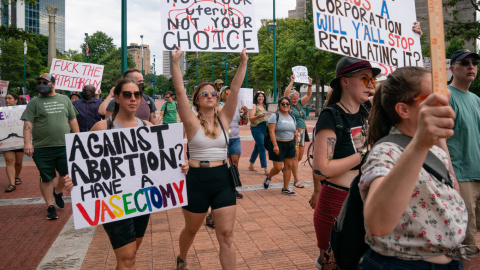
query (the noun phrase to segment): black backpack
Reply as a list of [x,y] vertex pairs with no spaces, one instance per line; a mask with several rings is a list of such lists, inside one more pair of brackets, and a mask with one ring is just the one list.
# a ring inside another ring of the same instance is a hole
[[[366,232],[364,227],[363,206],[363,202],[361,198],[359,190],[360,173],[353,179],[348,195],[343,204],[338,217],[334,219],[331,231],[330,245],[337,264],[343,270],[357,269],[360,260],[369,247],[365,242],[365,236]],[[423,165],[423,167],[426,171],[435,176],[436,179],[453,188],[453,185],[446,167],[433,153],[429,151]],[[376,143],[387,142],[391,142],[397,144],[403,148],[405,148],[411,140],[411,138],[401,134],[390,134]],[[361,162],[362,166],[366,158],[364,158]]]
[[[267,122],[267,127],[265,131],[264,138],[264,146],[267,151],[271,151],[273,145],[271,141],[270,135],[268,127],[268,123]],[[275,113],[276,117],[276,124],[278,124],[279,117],[279,113],[278,111]],[[295,117],[294,117],[290,114],[289,114],[293,119],[296,126],[296,121]]]

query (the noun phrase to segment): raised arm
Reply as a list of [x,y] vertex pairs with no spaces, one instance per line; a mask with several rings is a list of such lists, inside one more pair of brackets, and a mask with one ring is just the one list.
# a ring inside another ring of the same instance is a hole
[[235,113],[238,100],[238,94],[245,77],[248,59],[248,55],[246,53],[246,48],[244,48],[240,54],[240,65],[237,70],[236,74],[231,84],[229,97],[228,97],[224,107],[222,109],[219,114],[220,119],[224,125],[229,126],[233,118]]
[[183,82],[183,78],[181,72],[179,60],[183,53],[180,47],[177,46],[177,51],[172,51],[171,56],[172,78],[177,99],[178,113],[187,130],[187,135],[191,126],[194,130],[198,130],[199,124],[195,115],[191,109],[187,94],[184,87]]
[[295,76],[293,73],[290,77],[290,81],[288,86],[286,88],[284,92],[284,96],[286,97],[290,97],[289,96],[293,87],[294,82],[295,78]]
[[301,106],[303,107],[307,104],[310,99],[312,95],[313,88],[312,87],[312,80],[309,76],[309,82],[307,92],[305,96],[301,98]]

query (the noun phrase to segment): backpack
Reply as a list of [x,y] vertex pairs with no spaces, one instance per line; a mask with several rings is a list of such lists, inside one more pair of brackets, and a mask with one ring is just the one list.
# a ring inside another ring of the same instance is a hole
[[[349,134],[351,133],[350,128],[347,123],[347,120],[345,119],[345,115],[335,108],[331,106],[330,106],[323,109],[322,112],[325,111],[330,111],[332,114],[334,119],[336,138],[337,136],[337,142],[341,141],[342,136],[345,134]],[[365,104],[361,104],[360,109],[362,116],[366,118],[369,114],[370,107],[366,105]]]
[[[268,125],[268,123],[267,122],[267,127],[265,131],[264,138],[264,146],[267,151],[269,151],[269,149],[272,149],[273,145],[271,141]],[[279,113],[278,110],[275,114],[276,116],[276,120],[275,124],[278,124],[279,117]],[[293,119],[296,126],[296,121],[294,117],[290,114],[289,114]]]
[[[334,219],[331,231],[330,245],[337,264],[343,270],[357,269],[360,260],[369,247],[365,241],[365,236],[366,232],[364,227],[363,202],[360,195],[359,186],[358,187],[361,176],[361,171],[353,180],[349,190],[349,193],[343,204],[338,217]],[[453,185],[446,167],[433,153],[429,151],[423,165],[423,167],[426,171],[435,176],[436,179],[453,188]],[[404,149],[412,139],[402,134],[390,134],[377,142],[377,144],[383,142],[391,142],[397,144]],[[361,166],[365,161],[368,153],[362,161]]]

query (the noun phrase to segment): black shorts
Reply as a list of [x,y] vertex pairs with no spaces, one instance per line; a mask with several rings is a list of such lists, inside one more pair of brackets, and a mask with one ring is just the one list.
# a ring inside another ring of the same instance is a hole
[[220,166],[208,168],[194,168],[190,167],[186,177],[187,189],[188,205],[183,207],[186,210],[193,213],[206,213],[211,205],[212,210],[218,209],[224,207],[236,205],[236,200],[233,183],[226,164]]
[[34,148],[34,152],[32,157],[40,173],[40,182],[50,182],[56,177],[58,172],[59,176],[65,176],[68,172],[68,166],[66,154],[66,149],[64,145],[60,147],[52,147],[38,148]]
[[103,226],[110,240],[113,249],[117,249],[131,243],[136,241],[137,238],[143,238],[148,225],[150,214],[146,214],[148,215],[144,215],[126,219],[109,223],[103,224]]
[[268,151],[269,155],[269,160],[277,162],[282,162],[287,158],[294,158],[295,156],[295,144],[294,140],[292,140],[287,142],[277,141],[277,144],[279,148],[279,155],[276,155],[273,150],[273,146],[271,151]]

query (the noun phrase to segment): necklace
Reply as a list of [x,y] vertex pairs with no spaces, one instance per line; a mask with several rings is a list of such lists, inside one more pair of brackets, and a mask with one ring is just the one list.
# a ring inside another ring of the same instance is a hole
[[342,107],[346,109],[349,114],[353,114],[340,100],[339,102],[342,106]]

